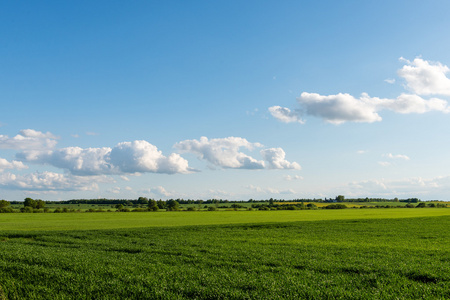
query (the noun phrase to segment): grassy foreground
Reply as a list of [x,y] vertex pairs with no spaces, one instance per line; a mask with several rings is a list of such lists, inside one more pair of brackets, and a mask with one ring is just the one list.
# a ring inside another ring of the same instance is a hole
[[[172,213],[62,214],[10,214],[16,216],[27,215],[29,220],[21,219],[15,223],[1,216],[0,231],[0,299],[410,299],[450,299],[450,216],[447,209],[414,209],[394,210],[398,215],[391,214],[389,209],[374,210],[234,212]],[[56,230],[50,226],[63,226],[65,221],[71,223],[62,230]],[[53,219],[38,219],[44,224],[39,228],[36,215]],[[197,226],[178,226],[190,222]],[[33,230],[24,230],[27,223]],[[90,218],[72,220],[86,215]],[[203,223],[218,225],[198,226]]]

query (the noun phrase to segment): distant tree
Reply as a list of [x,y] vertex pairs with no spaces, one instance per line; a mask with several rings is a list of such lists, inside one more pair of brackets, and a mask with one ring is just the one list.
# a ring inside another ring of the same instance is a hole
[[203,200],[197,200],[197,205],[199,210],[200,210],[203,202]]
[[45,201],[38,199],[40,200],[35,200],[35,208],[39,209],[44,208],[46,203],[45,202]]
[[8,207],[10,204],[10,202],[5,200],[0,200],[0,208]]
[[338,202],[344,202],[345,201],[345,197],[342,195],[338,195],[335,200]]
[[124,205],[122,204],[116,204],[115,207],[118,211],[120,211],[124,209]]
[[36,208],[37,204],[35,200],[31,198],[25,198],[24,201],[24,207],[27,207]]
[[426,207],[426,204],[423,202],[422,202],[418,204],[417,203],[416,208],[422,208]]
[[152,199],[148,200],[148,209],[153,211],[157,211],[159,208],[157,204],[157,201],[153,200],[155,199]]
[[174,211],[179,210],[179,203],[175,200],[171,199],[167,201],[166,205],[166,209],[169,211]]
[[159,199],[157,202],[157,205],[159,209],[165,209],[166,207],[166,202],[162,201],[164,200]]
[[149,203],[149,199],[145,197],[139,197],[137,201],[139,204],[147,204]]

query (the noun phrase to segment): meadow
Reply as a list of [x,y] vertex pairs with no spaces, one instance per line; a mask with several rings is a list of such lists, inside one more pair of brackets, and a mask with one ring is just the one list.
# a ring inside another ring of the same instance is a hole
[[369,209],[281,211],[242,211],[127,213],[45,214],[0,214],[0,299],[417,299],[450,299],[450,209],[425,208],[421,209]]

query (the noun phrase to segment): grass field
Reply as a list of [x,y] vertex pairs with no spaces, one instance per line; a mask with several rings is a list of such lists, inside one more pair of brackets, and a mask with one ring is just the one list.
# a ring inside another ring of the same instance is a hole
[[26,214],[0,214],[0,232],[6,230],[22,230],[26,231],[47,230],[81,230],[150,227],[158,226],[163,227],[171,226],[202,225],[236,224],[278,222],[312,221],[327,220],[354,219],[391,218],[402,218],[436,216],[450,216],[450,209],[434,208],[413,208],[411,209],[372,209],[368,210],[360,209],[330,210],[270,211],[220,211],[208,212],[204,211],[190,212],[156,212],[102,213],[74,213],[56,214],[52,213]]
[[416,299],[450,299],[450,209],[397,209],[282,211],[244,211],[60,214],[0,214],[0,299]]

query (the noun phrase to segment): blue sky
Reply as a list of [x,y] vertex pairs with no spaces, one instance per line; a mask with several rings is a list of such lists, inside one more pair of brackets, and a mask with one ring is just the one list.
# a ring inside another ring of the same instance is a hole
[[448,156],[450,128],[450,39],[448,35],[450,3],[446,1],[82,1],[10,1],[0,3],[0,198],[19,201],[27,197],[55,200],[104,197],[133,199],[137,197],[246,200],[250,199],[334,197],[340,194],[350,197],[392,197],[450,200],[450,160]]

